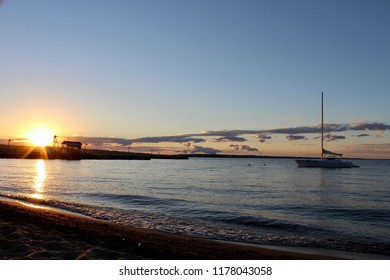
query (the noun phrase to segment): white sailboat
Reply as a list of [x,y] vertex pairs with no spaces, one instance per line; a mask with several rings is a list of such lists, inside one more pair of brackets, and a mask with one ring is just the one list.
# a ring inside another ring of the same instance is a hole
[[[298,167],[308,167],[331,168],[347,168],[360,167],[355,165],[351,162],[345,161],[342,160],[342,154],[332,152],[324,149],[323,143],[324,141],[324,135],[323,112],[323,93],[321,93],[321,159],[302,159],[296,160]],[[331,155],[325,158],[324,155]]]

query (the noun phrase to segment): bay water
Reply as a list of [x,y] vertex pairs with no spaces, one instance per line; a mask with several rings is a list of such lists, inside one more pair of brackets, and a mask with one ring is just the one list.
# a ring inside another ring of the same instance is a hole
[[229,241],[269,246],[282,246],[292,248],[315,248],[345,252],[372,254],[390,257],[390,160],[352,160],[361,168],[343,169],[298,168],[293,159],[271,158],[191,158],[187,160],[168,160],[162,159],[146,161],[128,160],[87,160],[75,161],[51,160],[0,159],[0,199],[10,199],[41,206],[52,207],[122,224],[158,231]]

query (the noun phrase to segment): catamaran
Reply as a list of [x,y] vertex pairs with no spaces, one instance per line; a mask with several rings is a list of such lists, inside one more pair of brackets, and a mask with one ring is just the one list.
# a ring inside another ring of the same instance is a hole
[[[331,151],[324,149],[324,126],[323,119],[324,121],[323,114],[323,91],[321,94],[321,159],[302,159],[296,160],[298,167],[309,167],[332,168],[347,168],[360,167],[355,165],[351,162],[341,160],[343,154],[331,152]],[[325,155],[330,155],[327,157],[323,156]]]

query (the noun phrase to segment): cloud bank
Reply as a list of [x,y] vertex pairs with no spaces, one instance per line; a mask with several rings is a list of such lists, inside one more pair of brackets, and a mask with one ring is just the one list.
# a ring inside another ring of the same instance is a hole
[[[72,137],[72,141],[77,141],[94,146],[100,146],[104,145],[111,146],[130,146],[133,144],[147,144],[170,143],[178,143],[186,145],[210,142],[221,142],[225,143],[234,142],[244,143],[248,141],[248,138],[257,138],[260,143],[272,140],[273,136],[278,134],[285,135],[288,141],[304,141],[308,140],[305,134],[317,134],[321,132],[320,124],[311,126],[306,126],[258,130],[210,130],[198,133],[176,135],[145,137],[131,139],[121,138],[99,137]],[[347,136],[341,135],[337,135],[337,133],[349,131],[362,131],[362,133],[351,136],[358,137],[365,137],[369,136],[368,131],[375,131],[377,135],[381,135],[385,131],[390,130],[390,125],[376,122],[362,122],[364,123],[342,124],[324,124],[325,140],[330,141],[345,140]],[[229,147],[236,151],[259,152],[258,148],[252,148],[247,145],[243,145],[231,144]],[[192,152],[197,153],[219,153],[221,150],[195,145]]]

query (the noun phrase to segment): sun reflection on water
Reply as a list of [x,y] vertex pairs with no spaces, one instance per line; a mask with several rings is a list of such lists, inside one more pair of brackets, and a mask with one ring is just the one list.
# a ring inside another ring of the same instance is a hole
[[36,172],[35,184],[33,188],[34,189],[34,193],[31,196],[31,197],[39,199],[43,199],[43,195],[45,184],[46,174],[45,161],[43,160],[37,160],[36,165]]

